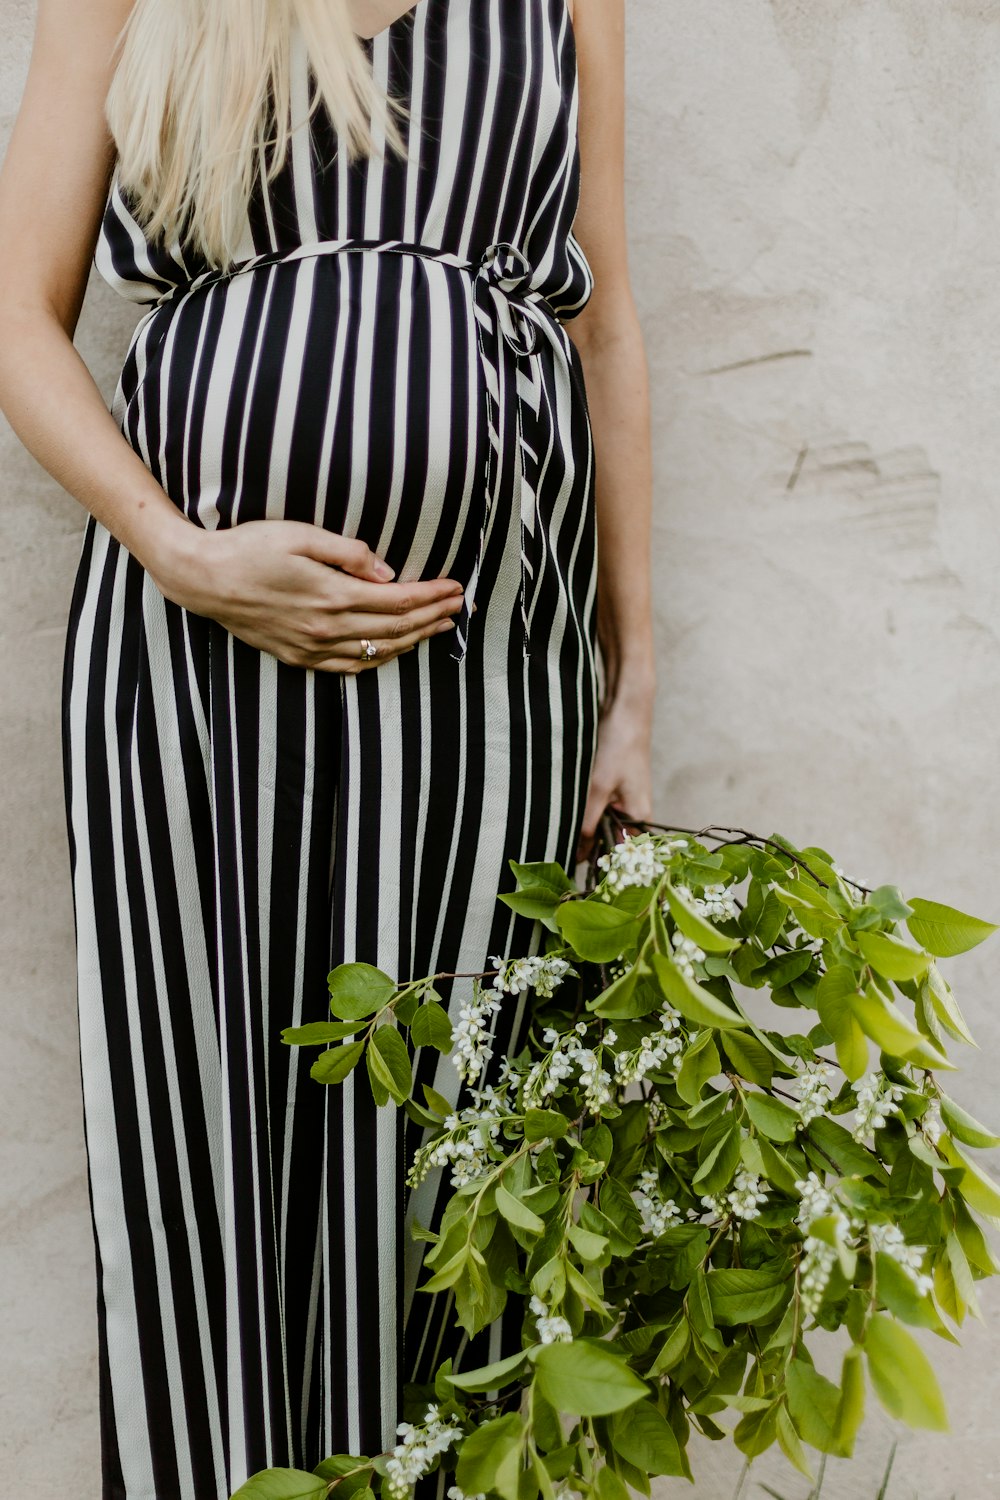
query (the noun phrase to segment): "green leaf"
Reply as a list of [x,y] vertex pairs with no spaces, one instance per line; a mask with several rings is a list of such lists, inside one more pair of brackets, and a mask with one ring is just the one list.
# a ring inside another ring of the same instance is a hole
[[555,912],[563,895],[577,890],[561,866],[553,862],[519,863],[512,859],[507,862],[518,881],[519,889],[515,892],[501,893],[497,899],[519,914],[542,922],[551,929]]
[[667,1000],[688,1019],[700,1026],[718,1029],[741,1028],[747,1025],[746,1019],[718,999],[706,989],[687,977],[675,964],[661,954],[652,954],[651,963],[657,979]]
[[568,1237],[582,1260],[588,1263],[599,1261],[605,1253],[609,1244],[609,1238],[589,1230],[578,1224],[571,1224],[567,1230]]
[[681,933],[691,939],[707,953],[729,953],[739,945],[739,940],[727,936],[721,933],[692,908],[684,898],[668,883],[666,887],[666,897],[671,915]]
[[370,1487],[375,1467],[370,1459],[349,1455],[334,1455],[318,1463],[313,1470],[315,1475],[328,1481],[337,1480],[335,1491],[339,1500],[371,1500],[373,1493]]
[[951,1164],[964,1169],[958,1189],[964,1199],[973,1209],[989,1218],[1000,1220],[1000,1185],[967,1156],[949,1136],[943,1135],[938,1144],[942,1153]]
[[815,1477],[810,1468],[799,1438],[786,1406],[782,1405],[777,1412],[776,1432],[779,1445],[790,1462],[813,1484]]
[[919,1295],[913,1281],[905,1269],[885,1253],[880,1252],[875,1255],[878,1298],[895,1317],[908,1324],[942,1330],[941,1320],[930,1298]]
[[594,1489],[598,1500],[631,1500],[630,1492],[627,1486],[608,1464],[604,1464],[597,1473]]
[[758,1131],[770,1139],[779,1142],[788,1142],[794,1139],[801,1117],[785,1103],[766,1094],[748,1093],[744,1099],[748,1114]]
[[520,888],[544,888],[556,896],[576,891],[576,886],[562,866],[555,861],[518,862],[511,858],[508,862],[509,867],[517,880]]
[[605,902],[595,897],[561,902],[556,913],[556,921],[559,932],[580,958],[592,962],[611,962],[636,944],[639,932],[639,923],[630,912],[623,910],[612,902]]
[[319,1500],[327,1495],[328,1482],[312,1473],[288,1468],[276,1468],[262,1471],[250,1477],[233,1495],[232,1500]]
[[412,1081],[410,1060],[405,1043],[394,1025],[383,1025],[376,1029],[369,1045],[368,1054],[369,1069],[382,1087],[397,1103],[402,1104],[409,1096]]
[[706,1281],[714,1318],[717,1326],[737,1326],[743,1324],[764,1324],[772,1320],[777,1312],[789,1301],[793,1286],[783,1270],[779,1277],[774,1271],[730,1269],[713,1269],[706,1274]]
[[516,1197],[505,1188],[502,1183],[498,1183],[495,1193],[496,1207],[507,1222],[533,1235],[541,1235],[546,1227],[544,1221],[530,1210]]
[[[534,1360],[537,1380],[543,1395],[559,1412],[584,1416],[604,1415],[630,1407],[649,1394],[649,1388],[606,1344],[578,1339],[571,1341],[557,1341],[539,1348]],[[460,1487],[466,1489],[459,1476]]]
[[864,1414],[865,1400],[865,1382],[860,1348],[853,1346],[845,1353],[842,1367],[841,1392],[835,1424],[835,1436],[838,1454],[844,1457],[851,1457]]
[[655,1405],[650,1400],[641,1400],[611,1422],[611,1439],[614,1450],[637,1468],[651,1475],[681,1476],[685,1472],[679,1444],[671,1426]]
[[530,1109],[525,1112],[523,1131],[525,1140],[532,1144],[544,1139],[559,1139],[566,1135],[570,1127],[570,1123],[562,1113],[556,1110],[538,1109]]
[[661,1007],[662,997],[650,971],[644,962],[637,962],[611,983],[608,987],[586,1003],[588,1010],[605,1019],[638,1019]]
[[739,1129],[735,1119],[730,1117],[721,1122],[718,1138],[714,1140],[712,1131],[707,1131],[703,1144],[705,1154],[698,1169],[691,1180],[692,1186],[705,1195],[717,1192],[730,1182],[739,1159],[740,1141]]
[[930,1004],[942,1025],[958,1039],[970,1045],[976,1045],[974,1039],[956,1002],[950,987],[941,975],[934,963],[928,971],[923,988],[925,1000],[929,999]]
[[364,1041],[332,1047],[317,1058],[310,1068],[310,1076],[318,1082],[325,1084],[339,1084],[349,1075],[360,1060],[365,1050]]
[[455,1478],[458,1486],[467,1494],[496,1492],[510,1500],[517,1498],[517,1477],[521,1464],[521,1450],[525,1432],[521,1417],[516,1413],[510,1413],[475,1428],[465,1437],[459,1450]]
[[997,930],[997,925],[968,915],[948,906],[912,897],[910,902],[914,915],[908,918],[906,924],[911,934],[928,952],[940,957],[955,956],[976,946]]
[[754,1036],[742,1032],[728,1031],[724,1041],[724,1048],[736,1072],[742,1077],[763,1087],[770,1086],[773,1074],[773,1062],[771,1054],[766,1046]]
[[444,1053],[450,1052],[453,1040],[452,1027],[446,1011],[442,1005],[434,1001],[425,1003],[415,1012],[410,1027],[410,1036],[415,1047],[430,1046]]
[[947,1096],[941,1095],[941,1116],[953,1136],[962,1143],[975,1148],[986,1149],[1000,1146],[1000,1138],[982,1125]]
[[334,1014],[346,1020],[368,1017],[388,1004],[397,991],[397,983],[382,971],[366,963],[347,963],[337,967],[328,975],[328,984],[331,997],[330,1008]]
[[905,1016],[901,1010],[872,987],[864,993],[850,996],[847,1002],[864,1033],[883,1051],[890,1055],[912,1061],[926,1067],[952,1070],[954,1066]]
[[885,921],[896,922],[904,920],[913,914],[914,908],[908,904],[897,886],[887,884],[874,889],[867,898],[869,904],[875,908]]
[[286,1027],[281,1032],[281,1039],[285,1044],[298,1046],[325,1045],[342,1039],[357,1032],[366,1023],[362,1020],[350,1022],[318,1022],[299,1027]]
[[868,1069],[868,1047],[865,1035],[851,1007],[851,999],[858,995],[857,975],[847,965],[834,965],[821,977],[816,990],[816,1003],[821,1022],[833,1040],[840,1066],[849,1080],[854,1083]]
[[686,1050],[676,1078],[676,1087],[682,1099],[693,1106],[700,1098],[702,1089],[720,1070],[720,1057],[711,1032],[707,1030]]
[[860,951],[868,963],[880,974],[893,981],[903,981],[917,979],[925,975],[930,961],[926,953],[914,949],[885,933],[862,932],[857,934],[855,940]]
[[861,1144],[855,1141],[849,1132],[835,1120],[822,1116],[811,1121],[805,1132],[806,1138],[812,1141],[843,1176],[872,1177],[884,1184],[888,1179],[884,1169],[874,1155]]
[[771,1183],[782,1191],[789,1194],[794,1192],[798,1175],[784,1157],[761,1135],[756,1142],[760,1153],[763,1173]]
[[837,1387],[806,1361],[792,1358],[787,1367],[786,1378],[789,1410],[798,1431],[806,1442],[820,1451],[836,1455],[839,1450],[837,1427],[841,1393]]
[[450,1384],[464,1391],[479,1392],[487,1392],[501,1389],[512,1381],[526,1365],[528,1360],[527,1350],[523,1350],[490,1365],[461,1374],[449,1374],[447,1378]]
[[875,1312],[868,1323],[864,1344],[870,1378],[877,1395],[888,1412],[913,1427],[947,1431],[948,1423],[944,1402],[929,1360],[916,1339],[891,1317]]

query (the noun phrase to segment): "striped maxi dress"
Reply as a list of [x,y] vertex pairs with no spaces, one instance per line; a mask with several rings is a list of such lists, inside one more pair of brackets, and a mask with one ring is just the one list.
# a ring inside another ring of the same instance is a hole
[[[124,436],[189,520],[207,529],[284,516],[362,538],[406,580],[451,575],[467,589],[457,628],[354,676],[292,668],[166,600],[133,557],[90,517],[70,608],[63,693],[64,766],[77,939],[81,1074],[97,1280],[103,1500],[219,1500],[267,1465],[311,1466],[330,1451],[381,1452],[394,1441],[404,1381],[426,1382],[448,1354],[468,1368],[519,1346],[519,1327],[504,1318],[470,1343],[453,1329],[451,1295],[417,1292],[420,1248],[406,1233],[410,1215],[433,1227],[444,1201],[440,1174],[410,1192],[402,1179],[422,1132],[392,1107],[375,1107],[363,1070],[343,1087],[323,1088],[307,1076],[315,1053],[282,1045],[280,1029],[327,1017],[327,972],[340,962],[368,961],[397,978],[490,969],[489,956],[537,953],[543,929],[496,899],[515,884],[509,861],[573,860],[593,758],[602,679],[596,636],[597,565],[593,442],[580,358],[563,325],[587,304],[594,278],[572,231],[579,189],[576,50],[565,0],[423,0],[366,44],[377,80],[408,104],[408,152],[342,165],[323,109],[297,131],[285,170],[249,201],[240,254],[221,274],[144,234],[116,180],[110,188],[94,263],[112,287],[142,307],[111,406]],[[509,996],[497,1020],[490,1076],[524,1035],[530,997]],[[450,1059],[420,1053],[418,1079],[464,1103]],[[297,32],[292,53],[294,119],[305,122],[312,76]],[[472,991],[468,979],[439,985],[453,1013]]]

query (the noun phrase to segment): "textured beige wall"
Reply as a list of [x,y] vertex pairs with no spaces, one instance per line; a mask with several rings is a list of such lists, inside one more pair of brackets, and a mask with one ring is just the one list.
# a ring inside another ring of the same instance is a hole
[[[655,554],[660,675],[656,810],[676,822],[730,821],[831,845],[849,872],[1000,917],[998,485],[997,357],[1000,346],[1000,8],[974,0],[631,0],[629,192],[633,274],[652,366],[657,478]],[[0,1190],[0,1470],[18,1500],[97,1494],[91,1243],[84,1177],[71,956],[72,928],[58,743],[58,691],[65,620],[82,516],[3,429],[0,433],[2,616],[2,958],[5,1010]],[[892,1500],[989,1500],[1000,1492],[1000,1334],[972,1326],[961,1351],[938,1346],[954,1420],[951,1437],[901,1435]],[[989,949],[952,964],[983,1049],[958,1092],[978,1112],[1000,1118],[990,1049],[1000,1045]],[[133,316],[95,283],[76,340],[109,397]],[[8,129],[23,85],[33,10],[32,0],[0,0],[0,112]],[[858,1465],[831,1464],[825,1497],[869,1500],[893,1436],[888,1422],[873,1422]],[[698,1500],[728,1500],[740,1468],[725,1451],[706,1453]],[[757,1497],[763,1479],[794,1500],[809,1488],[780,1462],[757,1466],[743,1493]],[[1000,1299],[986,1291],[987,1315],[1000,1316]]]

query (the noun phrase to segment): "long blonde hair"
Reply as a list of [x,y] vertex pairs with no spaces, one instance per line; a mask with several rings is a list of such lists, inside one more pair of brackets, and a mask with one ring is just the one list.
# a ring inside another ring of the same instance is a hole
[[368,55],[354,30],[345,0],[137,0],[116,42],[115,67],[104,110],[117,152],[116,175],[150,239],[163,235],[220,267],[230,262],[245,221],[247,203],[259,174],[271,180],[284,164],[293,131],[308,122],[293,119],[290,87],[292,30],[298,24],[316,85],[310,97],[307,120],[324,104],[346,160],[373,152],[376,131],[390,149],[405,150],[395,117],[406,110],[375,83]]

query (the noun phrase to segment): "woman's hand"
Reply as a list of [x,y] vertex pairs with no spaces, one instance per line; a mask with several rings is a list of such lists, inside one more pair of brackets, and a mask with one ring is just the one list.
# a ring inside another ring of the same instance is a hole
[[597,746],[576,856],[577,863],[590,857],[600,819],[610,802],[639,821],[652,819],[651,760],[652,720],[654,689],[637,685],[625,695],[617,697],[602,713],[598,728]]
[[[159,549],[145,564],[163,594],[181,607],[219,622],[236,637],[290,665],[351,675],[413,649],[424,637],[452,629],[463,598],[462,584],[448,578],[396,583],[386,581],[392,574],[364,542],[306,523],[277,519],[244,522],[223,530],[207,531],[191,526],[170,528],[171,546]],[[361,637],[369,638],[379,649],[372,659],[361,656]]]

